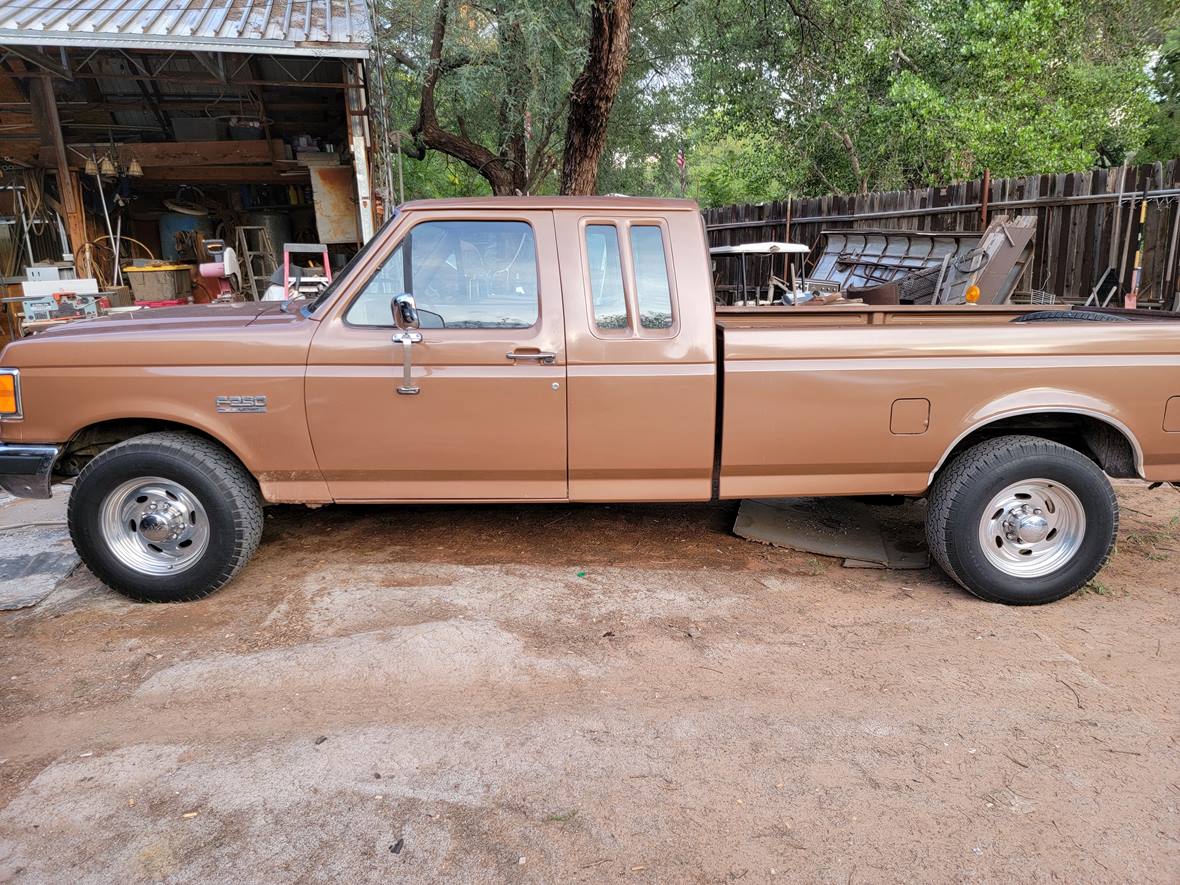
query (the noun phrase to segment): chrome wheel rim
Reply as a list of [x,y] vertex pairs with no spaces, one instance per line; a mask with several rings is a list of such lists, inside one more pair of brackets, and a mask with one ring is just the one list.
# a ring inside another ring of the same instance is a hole
[[107,547],[122,565],[144,574],[159,575],[175,574],[193,566],[203,555],[209,545],[210,531],[206,511],[196,495],[179,483],[157,477],[142,477],[125,482],[109,493],[101,506],[99,527]]
[[994,496],[982,514],[979,527],[979,540],[987,562],[1005,574],[1021,578],[1041,577],[1059,570],[1076,555],[1084,540],[1086,525],[1085,511],[1077,495],[1059,482],[1038,478],[1011,484]]

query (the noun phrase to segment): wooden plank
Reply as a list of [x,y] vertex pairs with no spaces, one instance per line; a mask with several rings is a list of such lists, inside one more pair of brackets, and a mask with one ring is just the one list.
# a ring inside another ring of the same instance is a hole
[[[1075,301],[1084,301],[1095,284],[1100,270],[1096,270],[1096,265],[1100,263],[1101,249],[1101,230],[1098,222],[1102,214],[1099,204],[1091,204],[1084,208],[1083,229],[1078,241],[1082,250],[1081,259],[1070,295]],[[1085,185],[1089,194],[1104,193],[1107,177],[1104,170],[1092,170]]]
[[289,184],[305,183],[310,179],[307,167],[295,167],[290,171],[268,166],[202,166],[198,167],[152,167],[145,170],[144,181],[187,183],[219,183],[223,184],[254,183]]
[[[1159,243],[1163,239],[1161,232],[1166,214],[1164,202],[1156,200],[1152,200],[1147,202],[1147,209],[1142,239],[1143,251],[1141,256],[1142,272],[1140,276],[1139,291],[1139,303],[1151,303],[1160,301],[1160,266],[1162,250]],[[1163,164],[1157,161],[1151,168],[1149,186],[1152,190],[1161,188],[1163,183]]]
[[[134,156],[146,170],[150,167],[199,166],[220,165],[231,166],[255,163],[264,164],[271,162],[272,150],[277,151],[274,156],[283,156],[283,143],[277,139],[271,144],[264,140],[244,141],[170,142],[117,145],[119,161],[127,164]],[[66,161],[72,168],[81,168],[92,152],[100,155],[110,150],[109,143],[69,145]],[[47,165],[57,162],[56,150],[48,146],[41,150],[41,161]]]
[[[1054,290],[1059,299],[1064,299],[1071,283],[1070,267],[1075,239],[1074,233],[1075,207],[1063,206],[1056,210],[1059,219],[1058,248],[1054,272],[1055,281]],[[1067,197],[1074,195],[1077,184],[1076,176],[1071,174],[1057,176],[1057,192]]]

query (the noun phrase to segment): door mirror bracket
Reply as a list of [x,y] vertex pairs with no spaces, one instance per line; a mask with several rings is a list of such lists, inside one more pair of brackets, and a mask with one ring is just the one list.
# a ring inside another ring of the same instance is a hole
[[423,340],[422,334],[418,331],[419,319],[414,298],[410,293],[403,293],[392,298],[391,308],[395,325],[398,330],[392,337],[393,343],[402,345],[403,368],[402,384],[397,388],[398,395],[417,395],[421,389],[413,383],[412,370],[412,345],[419,343]]

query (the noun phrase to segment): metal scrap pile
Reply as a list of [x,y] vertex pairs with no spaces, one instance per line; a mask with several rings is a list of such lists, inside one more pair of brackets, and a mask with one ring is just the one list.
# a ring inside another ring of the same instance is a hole
[[895,230],[830,230],[822,232],[823,247],[806,284],[838,289],[850,297],[878,304],[1001,304],[1010,300],[1032,255],[1036,216],[995,216],[982,235],[978,233]]

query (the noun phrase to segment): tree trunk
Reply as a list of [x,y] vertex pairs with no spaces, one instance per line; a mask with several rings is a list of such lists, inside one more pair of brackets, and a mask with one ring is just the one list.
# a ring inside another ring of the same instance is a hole
[[414,147],[404,152],[419,159],[424,158],[426,149],[438,150],[469,165],[488,181],[495,195],[511,195],[516,191],[514,176],[504,158],[460,133],[456,134],[445,129],[439,124],[434,96],[438,81],[447,66],[442,57],[449,0],[439,0],[433,28],[430,56],[423,84],[417,122],[411,131]]
[[560,189],[562,194],[589,195],[596,192],[599,163],[606,144],[607,130],[611,109],[621,87],[626,67],[630,38],[630,29],[634,0],[593,0],[591,14],[588,58],[571,89]]

